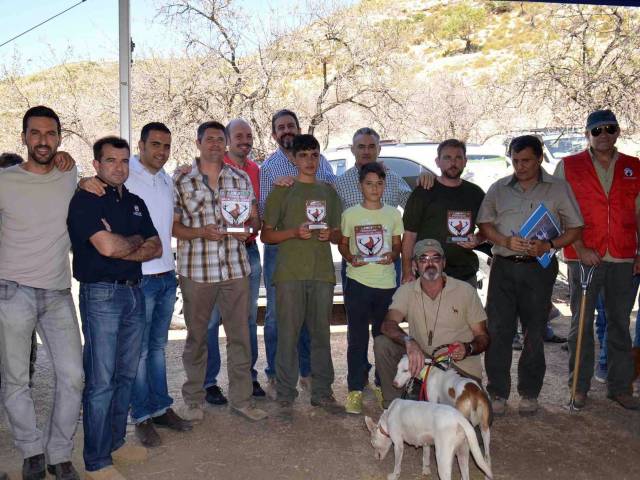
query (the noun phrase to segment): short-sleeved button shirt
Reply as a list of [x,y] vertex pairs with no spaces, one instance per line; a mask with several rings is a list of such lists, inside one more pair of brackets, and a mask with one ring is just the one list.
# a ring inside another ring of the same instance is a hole
[[[518,233],[524,223],[542,202],[560,224],[563,230],[580,227],[584,225],[583,219],[577,202],[569,184],[563,180],[549,175],[542,167],[538,183],[524,192],[515,175],[502,178],[491,185],[481,205],[476,222],[477,224],[492,223],[501,235],[510,236]],[[492,251],[494,255],[513,256],[519,253],[502,246],[494,245]]]
[[[471,342],[474,337],[471,326],[480,322],[487,321],[487,317],[475,288],[465,282],[445,276],[446,280],[445,287],[436,298],[432,299],[422,291],[419,279],[405,284],[399,287],[394,294],[389,310],[395,310],[401,313],[409,325],[409,332],[425,353],[432,354],[434,349],[442,345],[457,342]],[[476,355],[468,357],[456,363],[461,369],[481,379],[482,369],[480,357]],[[434,331],[431,346],[428,341],[430,331]]]
[[[180,175],[175,179],[174,196],[174,213],[180,216],[179,220],[185,227],[200,228],[210,224],[221,226],[225,225],[220,206],[220,189],[244,190],[249,191],[252,205],[255,205],[256,201],[249,177],[246,173],[237,168],[223,163],[215,190],[209,187],[207,176],[201,173],[197,167],[189,173]],[[244,243],[229,235],[224,235],[220,241],[213,241],[202,238],[187,240],[178,239],[177,258],[177,273],[196,282],[214,283],[246,277],[250,274],[250,267]]]
[[111,232],[125,237],[140,235],[145,239],[158,236],[145,203],[142,199],[122,186],[122,194],[119,194],[116,188],[109,186],[106,190],[106,194],[100,197],[82,190],[76,192],[70,202],[67,223],[73,251],[73,275],[78,281],[87,283],[100,282],[112,282],[126,280],[136,281],[142,277],[141,262],[112,258],[101,255],[89,240],[93,235],[101,231],[108,231],[103,220],[109,225]]

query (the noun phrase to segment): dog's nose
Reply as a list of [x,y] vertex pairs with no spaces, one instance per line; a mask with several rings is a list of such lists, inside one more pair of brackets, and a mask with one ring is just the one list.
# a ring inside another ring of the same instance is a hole
[[392,382],[392,383],[395,388],[400,388],[400,384],[399,386],[398,383],[395,381]]

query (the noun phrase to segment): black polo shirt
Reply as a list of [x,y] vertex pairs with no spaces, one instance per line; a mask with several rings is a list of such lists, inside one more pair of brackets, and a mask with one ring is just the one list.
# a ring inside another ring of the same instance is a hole
[[100,254],[90,241],[90,237],[100,231],[108,231],[101,219],[105,219],[111,228],[111,232],[126,237],[138,234],[147,239],[158,235],[144,201],[136,195],[129,192],[123,184],[121,197],[115,187],[106,186],[106,194],[101,197],[79,189],[70,201],[67,223],[73,251],[73,275],[78,281],[88,283],[99,282],[134,281],[142,278],[141,262],[137,262],[107,257]]

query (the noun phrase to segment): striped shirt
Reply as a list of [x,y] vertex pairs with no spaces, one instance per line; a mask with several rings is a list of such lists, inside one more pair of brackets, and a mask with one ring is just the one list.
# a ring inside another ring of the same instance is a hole
[[[299,173],[297,168],[289,159],[283,151],[279,148],[270,156],[264,161],[260,169],[260,196],[258,205],[261,218],[263,217],[266,200],[273,187],[273,185],[276,179],[283,176],[296,177]],[[316,177],[319,180],[334,185],[336,180],[336,177],[330,165],[324,156],[320,154],[320,160]]]
[[[359,186],[359,170],[355,165],[338,177],[336,181],[336,190],[343,203],[343,207],[345,210],[354,206],[361,204],[363,200],[363,196]],[[385,187],[382,198],[382,202],[395,208],[399,206],[405,207],[408,199],[412,191],[406,181],[395,172],[385,167],[386,176]]]
[[[256,202],[249,177],[246,173],[234,167],[224,164],[219,176],[216,190],[209,188],[207,176],[200,173],[199,169],[195,168],[188,174],[179,174],[175,180],[174,193],[174,213],[180,216],[180,221],[185,227],[198,228],[211,224],[223,226],[224,222],[220,209],[219,189],[251,190],[252,205]],[[220,241],[213,241],[201,238],[190,240],[178,240],[177,255],[177,273],[197,282],[213,283],[247,277],[250,273],[250,266],[244,243],[229,235],[225,235]]]

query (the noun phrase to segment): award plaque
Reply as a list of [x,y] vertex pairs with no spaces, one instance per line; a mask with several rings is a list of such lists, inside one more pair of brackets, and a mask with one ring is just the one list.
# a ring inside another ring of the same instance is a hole
[[305,210],[307,219],[311,222],[307,225],[309,230],[315,230],[324,229],[328,228],[328,224],[324,220],[326,216],[326,200],[307,200]]
[[380,255],[383,253],[384,241],[384,229],[382,225],[377,224],[375,225],[363,225],[354,227],[355,238],[355,242],[359,253],[362,257],[363,262],[369,263],[378,262],[384,258]]
[[468,242],[470,239],[469,235],[472,227],[472,211],[453,211],[449,210],[447,213],[447,222],[448,232],[452,235],[447,237],[447,243],[453,243]]
[[223,231],[230,233],[252,233],[252,228],[244,225],[249,218],[251,213],[251,191],[247,190],[221,189],[219,194],[220,198],[220,203],[221,213],[225,223],[222,228]]

